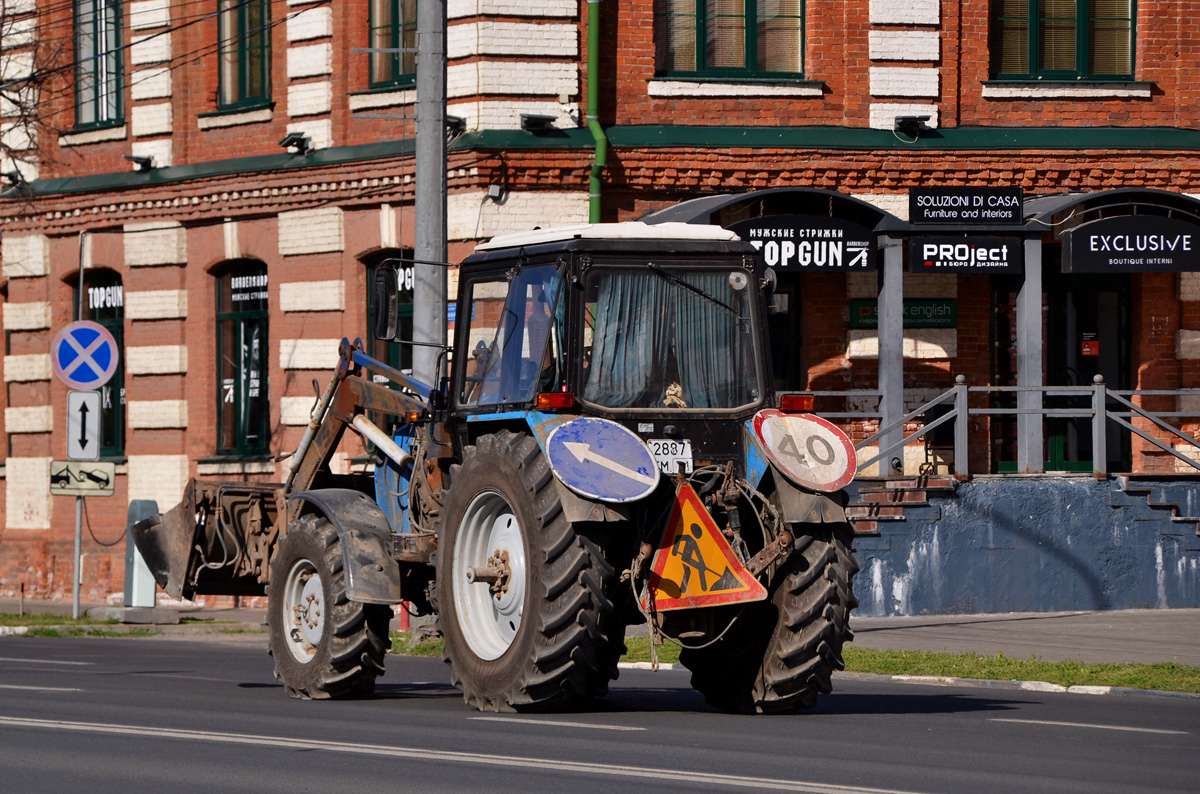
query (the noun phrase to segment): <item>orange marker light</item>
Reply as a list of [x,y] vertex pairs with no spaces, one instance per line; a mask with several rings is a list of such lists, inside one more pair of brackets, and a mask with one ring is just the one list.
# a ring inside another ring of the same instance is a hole
[[573,393],[567,392],[551,392],[549,393],[538,393],[535,399],[535,409],[542,410],[568,409],[574,407],[574,398]]
[[814,397],[810,394],[781,394],[779,398],[779,409],[784,412],[811,412],[814,408]]

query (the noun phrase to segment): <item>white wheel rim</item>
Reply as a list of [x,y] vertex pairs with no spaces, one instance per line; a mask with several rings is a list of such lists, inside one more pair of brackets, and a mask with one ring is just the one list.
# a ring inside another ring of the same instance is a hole
[[[452,581],[455,608],[459,625],[470,649],[481,659],[494,660],[503,655],[511,645],[521,625],[526,589],[526,563],[523,538],[519,523],[506,499],[493,490],[476,495],[465,512],[455,541]],[[495,595],[490,584],[482,581],[468,582],[468,568],[485,569],[490,560],[506,553],[508,570],[507,589]]]
[[308,663],[314,658],[323,635],[326,612],[322,582],[314,564],[306,559],[301,559],[294,564],[286,577],[281,607],[283,611],[282,622],[285,628],[285,643],[292,656],[301,663]]

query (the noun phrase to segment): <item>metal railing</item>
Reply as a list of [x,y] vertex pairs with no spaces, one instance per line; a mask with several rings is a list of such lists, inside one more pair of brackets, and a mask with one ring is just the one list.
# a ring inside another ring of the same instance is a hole
[[[953,422],[953,466],[955,477],[969,476],[968,421],[970,416],[1037,416],[1042,419],[1087,419],[1091,424],[1093,474],[1101,476],[1108,474],[1108,424],[1110,420],[1200,472],[1200,454],[1195,458],[1189,457],[1146,430],[1135,426],[1131,420],[1143,420],[1169,435],[1179,439],[1200,453],[1200,443],[1189,433],[1173,426],[1163,419],[1193,418],[1200,424],[1200,413],[1193,411],[1150,411],[1134,403],[1134,398],[1155,397],[1196,397],[1200,403],[1200,389],[1156,390],[1109,390],[1101,376],[1095,376],[1092,386],[967,386],[964,376],[958,375],[952,388],[936,396],[855,445],[856,451],[868,447],[909,423],[924,417],[937,406],[946,406],[944,412],[914,432],[878,450],[874,456],[860,461],[857,470],[861,472],[881,460],[890,460],[892,455],[906,446],[924,439],[931,431]],[[969,407],[970,394],[1006,394],[1037,393],[1043,400],[1055,402],[1060,398],[1088,398],[1089,405],[1074,407]],[[802,392],[818,398],[845,398],[880,397],[878,390]],[[881,419],[881,411],[820,412],[820,416],[831,419]]]

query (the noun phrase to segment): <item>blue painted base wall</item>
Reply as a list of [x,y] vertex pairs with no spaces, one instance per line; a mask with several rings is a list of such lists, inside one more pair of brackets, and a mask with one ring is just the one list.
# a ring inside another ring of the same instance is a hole
[[[982,478],[959,484],[955,494],[929,497],[930,506],[907,509],[907,521],[881,523],[881,536],[858,538],[855,551],[861,566],[853,586],[861,602],[856,614],[870,616],[1200,607],[1200,542],[1194,522],[1172,521],[1172,510],[1149,506],[1146,496],[1123,492],[1117,482],[1078,478]],[[1183,515],[1198,515],[1188,508],[1200,502],[1200,483],[1154,482],[1155,499],[1177,502]]]

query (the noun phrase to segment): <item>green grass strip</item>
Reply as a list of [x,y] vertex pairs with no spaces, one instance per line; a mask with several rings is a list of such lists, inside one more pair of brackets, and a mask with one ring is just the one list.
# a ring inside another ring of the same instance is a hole
[[33,627],[24,636],[49,637],[141,637],[156,636],[158,632],[150,629],[142,628],[133,628],[126,631],[115,631],[97,628],[75,627],[60,628],[56,627]]
[[1018,659],[1001,655],[987,656],[974,653],[963,654],[878,650],[847,646],[843,652],[847,671],[891,675],[911,675],[1004,680],[1043,681],[1068,687],[1078,685],[1123,687],[1192,693],[1200,693],[1200,667],[1171,663],[1142,664],[1086,663],[1077,660],[1054,662],[1036,659]]
[[42,613],[19,615],[11,613],[0,613],[0,626],[67,626],[90,625],[109,625],[118,624],[118,620],[112,618],[104,619],[97,619],[85,616],[78,619],[74,619],[68,615],[61,615],[46,613]]

